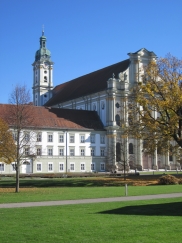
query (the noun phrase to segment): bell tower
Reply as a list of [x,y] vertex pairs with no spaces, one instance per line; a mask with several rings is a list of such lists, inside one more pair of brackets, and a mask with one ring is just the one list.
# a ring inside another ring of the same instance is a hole
[[39,50],[36,51],[34,64],[32,64],[33,68],[33,88],[32,86],[33,92],[33,104],[36,106],[42,106],[52,97],[53,81],[53,64],[54,64],[51,60],[51,53],[46,47],[46,38],[44,35],[44,30],[42,30],[42,35],[40,38],[40,46]]

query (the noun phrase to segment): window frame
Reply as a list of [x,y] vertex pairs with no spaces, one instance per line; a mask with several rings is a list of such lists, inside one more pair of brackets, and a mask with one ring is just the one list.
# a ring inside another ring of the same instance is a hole
[[80,156],[85,156],[85,148],[80,148]]
[[[70,165],[70,172],[76,171],[75,170],[75,163],[71,162]],[[72,168],[73,165],[73,170]]]
[[69,137],[69,142],[71,143],[75,143],[75,135],[70,134]]
[[[63,162],[59,162],[59,172],[63,172],[64,170],[64,163]],[[61,167],[62,165],[62,169],[60,169]]]
[[30,140],[30,132],[24,132],[24,140],[27,144]]
[[[41,147],[37,147],[37,151],[36,152],[37,156],[41,156],[42,155],[42,151]],[[38,151],[39,151],[39,152],[38,153]]]
[[[75,156],[75,148],[70,148],[69,151],[69,155],[71,156]],[[71,151],[72,149],[73,151]],[[73,152],[73,154],[71,153]]]
[[[41,162],[37,162],[36,165],[36,171],[38,172],[42,172],[42,163]],[[39,166],[40,168],[41,169],[38,168]]]
[[52,144],[53,140],[53,134],[48,134],[48,142],[51,142]]
[[53,172],[53,162],[48,162],[48,172]]
[[85,143],[85,135],[81,134],[80,137],[80,143]]
[[105,135],[100,135],[100,144],[105,144]]
[[24,155],[26,156],[30,155],[30,147],[24,147]]
[[4,172],[5,170],[5,164],[1,162],[0,163],[0,172]]
[[64,134],[59,134],[59,143],[64,143]]
[[95,134],[91,134],[90,137],[90,142],[93,144],[95,144]]
[[83,171],[85,171],[85,163],[81,162],[80,166],[80,170]]
[[[59,156],[64,156],[64,148],[59,148]],[[62,155],[61,153],[62,150]]]
[[105,156],[105,148],[100,148],[100,156],[103,157]]
[[37,133],[37,142],[42,142],[42,133]]
[[[102,162],[100,164],[100,171],[105,171],[105,164],[106,163]],[[104,169],[102,169],[102,166],[104,166]]]
[[95,155],[95,148],[92,147],[90,153],[93,158]]
[[[95,163],[93,161],[90,166],[91,170],[91,171],[95,171]],[[93,169],[92,167],[93,165]]]
[[[47,155],[49,156],[53,156],[53,148],[49,148],[51,147],[47,148]],[[51,153],[51,151],[52,151],[52,152]]]

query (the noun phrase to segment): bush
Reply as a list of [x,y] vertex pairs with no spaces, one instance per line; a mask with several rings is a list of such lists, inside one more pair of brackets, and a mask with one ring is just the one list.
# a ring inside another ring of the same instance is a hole
[[179,179],[178,180],[178,184],[182,184],[182,178],[181,178]]
[[159,178],[159,182],[157,182],[161,185],[173,185],[178,184],[178,180],[175,176],[169,175],[165,175]]

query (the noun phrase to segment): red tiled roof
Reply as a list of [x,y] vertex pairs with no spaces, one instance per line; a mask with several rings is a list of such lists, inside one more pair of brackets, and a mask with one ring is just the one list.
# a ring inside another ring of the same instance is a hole
[[53,93],[53,97],[44,105],[47,106],[51,106],[70,100],[87,95],[102,91],[107,89],[107,82],[111,77],[112,79],[113,72],[116,76],[119,73],[124,71],[129,67],[130,61],[129,59],[123,61],[88,74],[70,81],[59,85],[54,88]]
[[[103,124],[102,123],[96,111],[74,110],[68,109],[50,108],[27,105],[26,107],[29,114],[32,118],[30,124],[25,127],[32,127],[50,129],[63,129],[84,130],[104,130]],[[13,126],[13,121],[11,117],[12,111],[15,107],[15,106],[7,104],[0,104],[0,118],[4,119],[10,125],[8,126]]]

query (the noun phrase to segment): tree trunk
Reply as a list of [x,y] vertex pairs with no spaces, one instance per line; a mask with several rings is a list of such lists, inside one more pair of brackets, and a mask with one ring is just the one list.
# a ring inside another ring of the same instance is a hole
[[17,162],[16,167],[16,183],[15,192],[18,193],[19,191],[19,179],[20,169],[19,162]]

